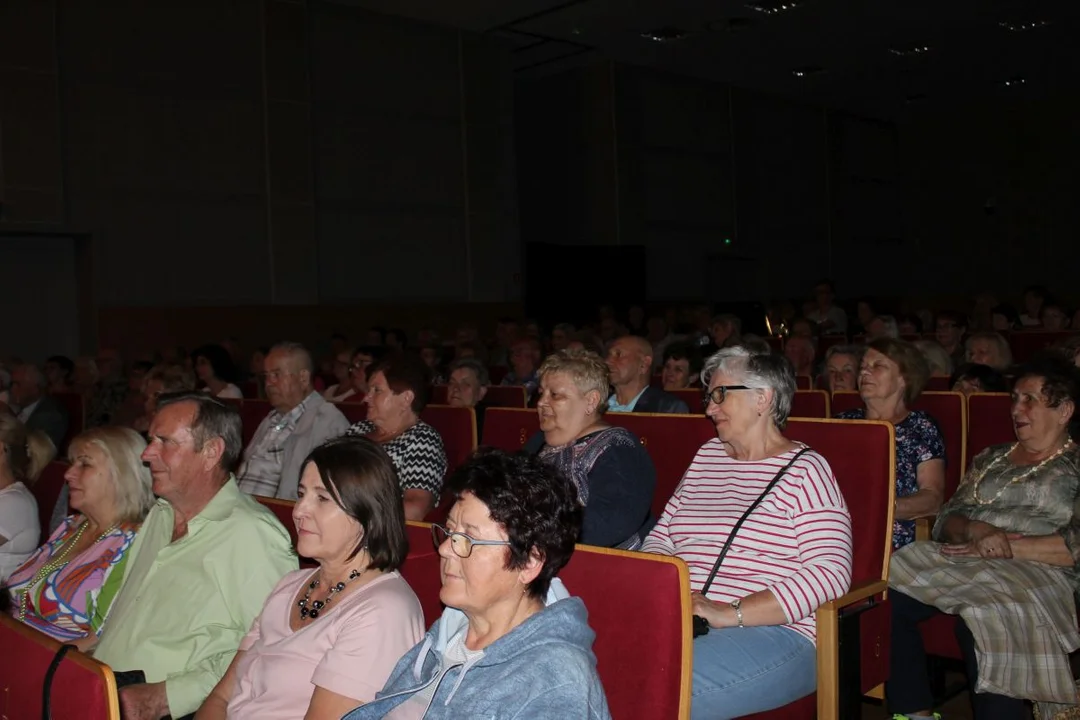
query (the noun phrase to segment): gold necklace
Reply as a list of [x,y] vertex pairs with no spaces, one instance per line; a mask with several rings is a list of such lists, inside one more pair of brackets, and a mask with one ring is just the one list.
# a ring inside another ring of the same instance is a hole
[[[84,520],[59,554],[41,567],[21,592],[19,600],[19,621],[25,621],[28,595],[32,589],[53,572],[62,568],[68,563],[67,557],[77,545],[89,524],[89,520]],[[94,546],[109,535],[118,527],[118,523],[105,530],[93,543]]]
[[989,505],[997,501],[1009,486],[1023,482],[1038,472],[1049,463],[1061,455],[1073,446],[1072,440],[1068,439],[1057,451],[1023,473],[1005,483],[993,497],[988,500],[984,500],[979,497],[979,485],[991,470],[1008,457],[1020,445],[1016,442],[1007,452],[997,458],[987,466],[974,482],[973,487],[973,499],[975,503],[981,506]]

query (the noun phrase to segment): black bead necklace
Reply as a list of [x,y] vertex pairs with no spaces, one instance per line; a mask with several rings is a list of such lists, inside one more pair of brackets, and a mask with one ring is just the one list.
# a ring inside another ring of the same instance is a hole
[[313,601],[309,610],[308,602],[313,591],[319,586],[320,582],[317,578],[311,581],[304,596],[298,603],[301,621],[305,621],[309,618],[316,619],[322,610],[329,605],[334,595],[341,592],[347,584],[364,574],[367,569],[361,571],[354,568],[345,581],[341,581],[331,587],[325,599],[321,601]]

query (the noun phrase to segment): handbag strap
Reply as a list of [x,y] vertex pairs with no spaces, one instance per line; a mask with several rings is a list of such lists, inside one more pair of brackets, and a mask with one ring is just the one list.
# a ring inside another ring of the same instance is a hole
[[731,546],[733,540],[741,527],[751,514],[770,492],[782,477],[802,455],[809,451],[810,447],[802,447],[786,465],[779,470],[763,491],[746,510],[733,527],[724,545],[720,551],[717,559],[707,579],[700,592],[702,595],[706,595],[717,574],[722,563]]

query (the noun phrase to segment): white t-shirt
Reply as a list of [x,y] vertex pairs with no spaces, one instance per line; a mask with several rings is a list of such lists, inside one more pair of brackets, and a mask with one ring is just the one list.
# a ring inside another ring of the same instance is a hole
[[0,546],[0,582],[5,581],[9,574],[23,564],[38,547],[40,531],[37,502],[29,489],[22,482],[16,482],[0,491],[0,536],[7,538],[7,542]]
[[[234,384],[230,383],[214,397],[228,399],[243,399],[243,394],[239,387]],[[210,394],[210,388],[204,388],[203,391]]]

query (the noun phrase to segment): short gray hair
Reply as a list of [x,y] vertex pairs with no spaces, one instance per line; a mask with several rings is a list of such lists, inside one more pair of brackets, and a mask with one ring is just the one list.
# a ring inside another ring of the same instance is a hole
[[790,363],[783,355],[770,353],[756,353],[743,346],[736,345],[719,350],[706,361],[701,374],[702,386],[707,390],[710,384],[711,378],[717,371],[738,377],[741,383],[755,390],[773,390],[770,412],[774,423],[781,431],[785,426],[790,413],[796,388],[795,373]]
[[538,371],[538,377],[541,381],[547,374],[562,373],[568,376],[583,395],[596,390],[601,397],[596,411],[601,415],[607,410],[609,394],[609,369],[599,355],[588,350],[568,349],[551,354],[543,362]]
[[313,381],[315,369],[313,360],[311,355],[305,346],[299,343],[287,341],[283,341],[275,344],[270,348],[270,352],[279,351],[288,353],[298,366],[298,370],[307,370]]
[[474,357],[459,358],[450,363],[447,369],[448,376],[457,370],[464,369],[472,371],[475,375],[481,387],[486,387],[490,385],[490,376],[486,366]]
[[825,359],[826,362],[836,355],[849,355],[854,357],[857,364],[861,362],[862,357],[865,353],[865,346],[852,344],[850,345],[839,344],[830,346],[826,352]]
[[243,449],[241,417],[237,405],[215,398],[206,393],[195,391],[183,391],[163,394],[158,398],[158,411],[169,405],[185,402],[190,402],[196,404],[196,412],[191,425],[191,432],[196,452],[201,450],[207,441],[219,436],[223,440],[224,448],[219,465],[225,472],[230,472],[239,460]]

